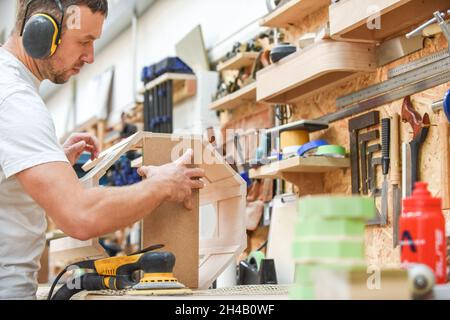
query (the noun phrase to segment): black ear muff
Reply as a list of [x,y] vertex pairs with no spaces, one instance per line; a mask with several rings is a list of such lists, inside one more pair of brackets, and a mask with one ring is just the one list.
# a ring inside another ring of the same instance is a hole
[[57,39],[59,31],[56,21],[50,16],[46,14],[35,14],[26,22],[23,33],[23,45],[28,55],[36,59],[44,59],[49,57],[55,53],[58,44]]
[[38,13],[33,15],[28,19],[27,19],[31,4],[36,0],[30,0],[27,2],[25,14],[20,35],[22,38],[23,45],[28,55],[36,59],[45,59],[51,56],[56,52],[57,48],[61,41],[61,36],[62,26],[64,19],[64,10],[60,0],[54,0],[57,8],[61,14],[61,18],[59,24],[51,15],[44,13]]

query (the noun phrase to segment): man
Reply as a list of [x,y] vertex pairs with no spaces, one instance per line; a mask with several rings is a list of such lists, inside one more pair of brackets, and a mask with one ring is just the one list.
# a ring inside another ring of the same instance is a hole
[[56,1],[34,0],[27,15],[25,0],[20,0],[16,29],[0,50],[0,299],[35,299],[37,290],[36,275],[39,268],[39,259],[44,248],[46,227],[45,213],[69,236],[82,240],[88,239],[109,233],[140,220],[166,201],[183,203],[188,209],[192,207],[191,191],[202,187],[204,174],[202,169],[189,169],[186,165],[192,160],[192,149],[174,163],[159,167],[144,167],[138,172],[147,179],[136,185],[120,188],[103,188],[83,189],[71,166],[84,151],[91,152],[92,158],[98,155],[97,140],[89,134],[79,134],[72,136],[62,147],[58,144],[54,126],[48,110],[38,93],[40,82],[45,79],[61,84],[80,71],[84,64],[94,62],[93,42],[100,37],[104,20],[107,14],[107,0],[61,0],[64,10],[75,4],[79,10],[80,28],[69,28],[63,23],[61,42],[52,56],[42,59],[34,59],[24,47],[20,33],[23,22],[36,13],[50,14],[56,19],[61,19],[62,13],[58,10]]

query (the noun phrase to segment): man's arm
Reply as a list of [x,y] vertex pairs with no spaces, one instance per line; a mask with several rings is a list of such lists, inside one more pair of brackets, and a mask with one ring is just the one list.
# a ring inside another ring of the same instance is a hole
[[204,177],[204,170],[187,168],[185,164],[192,156],[192,152],[185,154],[180,160],[164,166],[140,169],[141,172],[151,171],[151,177],[135,185],[124,187],[100,187],[88,189],[83,188],[71,166],[67,163],[57,162],[44,164],[30,168],[17,174],[18,179],[24,187],[25,191],[43,208],[61,230],[68,235],[77,239],[84,240],[109,233],[139,221],[158,207],[165,201],[170,201],[188,204],[192,189],[203,188],[203,182],[195,179]]

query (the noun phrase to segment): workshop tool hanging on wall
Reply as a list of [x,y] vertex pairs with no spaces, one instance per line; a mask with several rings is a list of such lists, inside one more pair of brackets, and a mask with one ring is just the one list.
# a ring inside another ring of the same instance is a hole
[[[184,285],[178,282],[172,273],[175,263],[175,256],[169,252],[151,252],[163,247],[163,245],[155,245],[132,255],[106,258],[104,259],[83,261],[69,265],[57,276],[51,288],[48,296],[48,300],[68,300],[74,295],[82,291],[115,290],[133,289],[138,290],[168,290],[185,289]],[[62,276],[69,270],[95,270],[95,272],[87,273],[77,276],[73,279],[69,280],[53,295],[54,288]],[[143,271],[144,275],[141,280],[134,280],[133,275],[136,271]]]
[[[173,133],[173,80],[168,80],[145,90],[144,95],[144,130],[159,133]],[[180,59],[175,57],[169,57],[153,65],[143,68],[141,79],[144,83],[145,87],[152,81],[166,73],[171,73],[194,74],[193,70]]]
[[384,118],[381,123],[382,127],[382,172],[384,177],[383,181],[382,194],[381,215],[384,222],[387,223],[388,209],[388,181],[387,177],[389,172],[390,164],[390,118]]
[[401,178],[400,167],[400,152],[399,143],[400,139],[399,132],[399,115],[396,113],[394,113],[391,120],[391,131],[390,138],[391,142],[390,144],[391,148],[390,153],[391,164],[390,169],[390,178],[392,187],[393,199],[393,219],[392,223],[393,227],[393,244],[394,248],[398,246],[399,242],[399,221],[401,213],[401,193],[400,182]]
[[[367,151],[367,143],[371,141],[379,139],[379,130],[369,131],[370,132],[363,133],[358,136],[358,142],[360,151],[361,173],[361,193],[367,196],[368,192],[368,187],[369,183],[368,178],[368,174]],[[370,162],[369,165],[370,167]]]
[[425,140],[428,135],[430,124],[429,114],[425,113],[423,117],[415,110],[412,104],[410,97],[409,96],[404,99],[401,113],[402,117],[402,121],[410,123],[413,130],[413,140],[409,143],[411,156],[410,155],[410,159],[406,159],[410,164],[410,171],[403,174],[410,175],[410,185],[404,186],[406,190],[406,196],[410,196],[412,192],[412,187],[415,183],[419,181],[420,157],[420,149]]
[[360,194],[361,190],[360,170],[359,153],[359,131],[366,128],[379,124],[380,119],[378,111],[374,111],[363,115],[349,120],[350,147],[351,168],[351,172],[352,194]]

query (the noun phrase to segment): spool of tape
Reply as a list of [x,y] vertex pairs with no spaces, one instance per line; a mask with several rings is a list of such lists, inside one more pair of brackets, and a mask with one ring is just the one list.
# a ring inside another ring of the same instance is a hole
[[316,154],[316,155],[321,156],[335,156],[345,157],[346,153],[346,151],[344,147],[337,145],[326,145],[318,147]]
[[265,255],[263,252],[259,251],[252,251],[249,255],[247,259],[247,262],[251,265],[256,265],[257,267],[257,271],[261,270],[260,269],[261,262],[264,258],[265,260]]
[[304,156],[307,152],[317,148],[321,146],[328,145],[328,142],[324,140],[315,140],[303,145],[297,152],[299,156]]
[[304,130],[292,130],[290,131],[284,131],[280,133],[280,147],[282,150],[287,147],[294,146],[303,145],[309,142],[309,132]]

